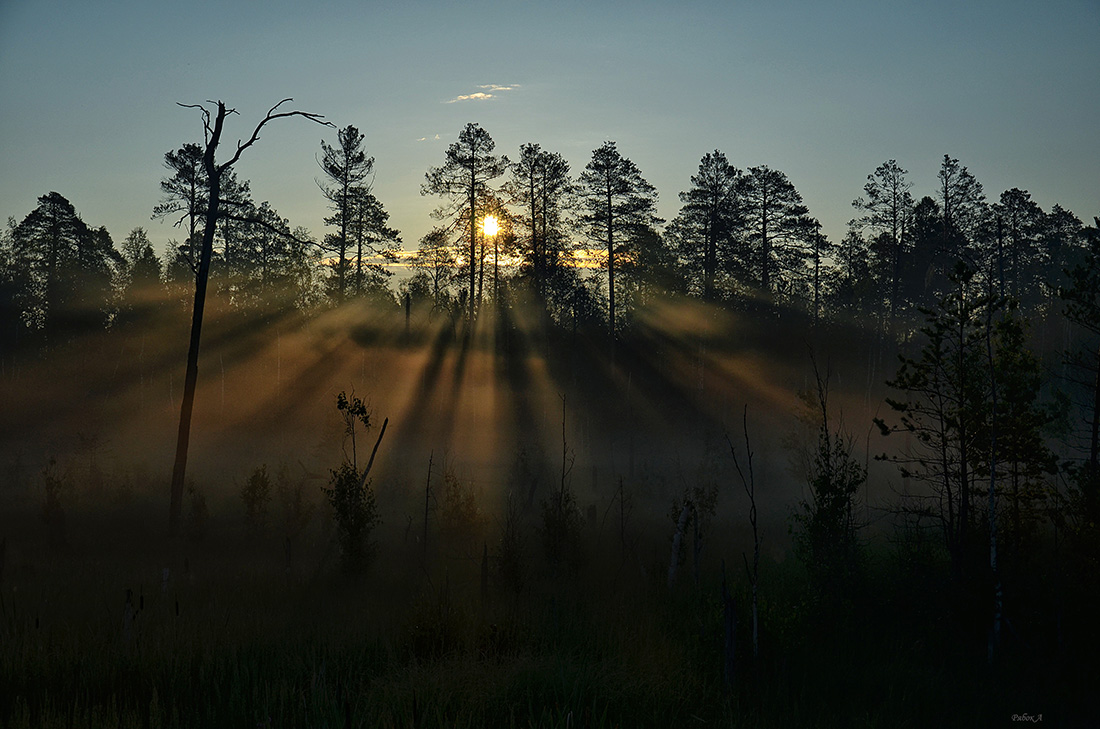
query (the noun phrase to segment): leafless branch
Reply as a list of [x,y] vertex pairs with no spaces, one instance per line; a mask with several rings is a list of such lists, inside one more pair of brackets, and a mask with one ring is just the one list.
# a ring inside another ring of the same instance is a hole
[[[323,115],[298,110],[276,113],[277,108],[294,99],[285,98],[269,109],[264,118],[258,123],[248,141],[242,143],[238,140],[236,152],[229,161],[221,165],[222,169],[226,169],[232,166],[240,157],[244,150],[253,145],[259,138],[259,134],[264,125],[275,119],[296,116],[300,116],[321,125],[336,128],[332,122],[325,120]],[[236,112],[231,110],[227,114]]]
[[[204,130],[204,142],[209,145],[210,136],[212,133],[212,129],[210,125],[210,113],[208,108],[200,104],[184,104],[180,102],[176,102],[179,107],[187,108],[199,109],[202,115]],[[206,102],[210,103],[214,102]]]
[[226,220],[260,227],[274,234],[293,241],[301,245],[309,245],[313,242],[299,238],[288,230],[279,228],[257,217],[235,215],[221,210],[218,217],[221,220]]

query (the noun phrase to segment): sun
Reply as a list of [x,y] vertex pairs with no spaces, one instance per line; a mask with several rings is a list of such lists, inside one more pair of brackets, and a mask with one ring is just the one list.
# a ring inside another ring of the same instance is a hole
[[483,233],[486,235],[491,237],[496,235],[498,231],[498,222],[495,216],[489,215],[483,219]]

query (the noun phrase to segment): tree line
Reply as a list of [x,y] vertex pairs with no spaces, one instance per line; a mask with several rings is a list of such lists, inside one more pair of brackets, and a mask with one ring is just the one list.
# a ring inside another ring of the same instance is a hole
[[[919,328],[920,312],[950,288],[950,274],[958,260],[992,277],[997,294],[1010,296],[1031,314],[1059,313],[1058,291],[1070,285],[1069,272],[1089,262],[1096,230],[1059,205],[1045,212],[1024,189],[1012,188],[989,202],[980,183],[959,160],[944,155],[933,194],[916,198],[907,171],[890,159],[869,174],[843,240],[829,240],[787,174],[764,165],[739,169],[719,150],[706,153],[680,197],[680,211],[668,224],[656,215],[658,192],[612,141],[602,144],[577,176],[563,156],[532,143],[522,145],[514,161],[496,153],[492,136],[472,122],[446,150],[443,164],[428,170],[420,192],[442,200],[432,215],[441,223],[422,238],[408,260],[414,274],[395,288],[388,282],[403,242],[382,202],[373,194],[374,160],[364,149],[364,134],[352,125],[337,130],[335,144],[321,140],[319,191],[328,204],[327,231],[319,240],[281,216],[269,202],[255,202],[250,184],[228,169],[219,181],[220,209],[212,261],[214,290],[234,307],[261,309],[337,305],[358,296],[392,302],[397,294],[475,318],[481,304],[519,286],[534,294],[555,321],[602,320],[612,333],[629,326],[632,312],[652,297],[677,293],[734,308],[754,304],[803,310],[814,318],[855,317],[892,337],[905,338]],[[0,239],[3,255],[0,288],[5,343],[62,341],[81,329],[109,327],[124,316],[136,291],[154,284],[186,291],[195,279],[210,190],[200,144],[190,143],[165,153],[161,200],[150,213],[153,219],[169,222],[182,233],[163,258],[155,253],[144,228],[134,228],[119,247],[105,228],[86,225],[70,202],[55,191],[43,196],[23,221],[10,220]],[[487,215],[499,220],[500,232],[489,236],[480,228]]]
[[[737,169],[719,149],[703,155],[671,222],[657,216],[658,192],[612,140],[598,146],[579,175],[559,153],[524,143],[515,161],[497,153],[490,134],[471,122],[448,147],[441,165],[427,170],[420,193],[439,199],[434,226],[408,259],[414,272],[394,290],[387,265],[399,261],[401,238],[372,189],[374,165],[357,127],[337,128],[335,144],[321,140],[319,193],[328,202],[327,233],[319,240],[252,197],[250,182],[238,179],[231,166],[256,135],[220,166],[212,160],[222,122],[229,111],[219,102],[216,120],[204,109],[207,144],[186,144],[165,154],[162,198],[150,214],[181,229],[165,260],[157,256],[144,229],[135,227],[118,248],[105,228],[88,226],[65,197],[50,191],[22,221],[10,220],[0,239],[0,320],[3,351],[61,344],[82,332],[115,327],[140,316],[145,304],[205,290],[208,275],[214,292],[231,307],[250,311],[313,310],[361,298],[395,306],[397,295],[473,325],[486,309],[504,310],[522,297],[541,308],[549,322],[605,332],[610,342],[632,330],[634,312],[660,297],[684,297],[768,317],[801,317],[813,326],[834,320],[858,323],[900,358],[890,386],[889,415],[875,420],[883,435],[902,434],[907,443],[882,456],[924,487],[901,495],[899,531],[938,543],[960,585],[994,578],[998,597],[1005,566],[1021,565],[1044,522],[1076,538],[1077,566],[1087,570],[1100,562],[1095,526],[1100,522],[1100,217],[1089,226],[1057,204],[1045,212],[1025,190],[1012,188],[991,203],[977,179],[957,159],[944,155],[932,194],[916,198],[907,171],[890,159],[868,174],[843,241],[830,241],[787,175],[766,165]],[[854,460],[851,436],[829,419],[828,380],[814,366],[817,390],[809,399],[819,427],[817,448],[810,454],[809,495],[797,517],[802,553],[830,590],[852,578],[859,539],[853,506],[868,469]],[[194,369],[204,295],[197,295],[188,373]],[[177,522],[184,469],[173,477],[173,523]],[[1039,329],[1063,335],[1037,352],[1033,340]],[[747,432],[745,491],[755,500]],[[304,112],[279,112],[276,104],[256,129],[272,119]],[[187,403],[179,453],[186,459]],[[679,509],[682,532],[691,511],[686,503]],[[992,630],[1001,629],[999,601]]]

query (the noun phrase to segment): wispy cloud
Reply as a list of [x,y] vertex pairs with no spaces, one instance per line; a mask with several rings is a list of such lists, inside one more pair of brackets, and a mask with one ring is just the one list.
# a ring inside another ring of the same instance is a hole
[[505,92],[514,90],[520,87],[518,84],[503,85],[497,84],[484,84],[477,87],[484,90],[475,93],[459,95],[444,103],[454,103],[464,101],[482,101],[497,98],[500,92]]
[[418,142],[429,141],[438,141],[442,139],[441,134],[436,134],[433,136],[428,136],[422,137],[417,139]]
[[447,103],[454,103],[462,101],[479,100],[486,100],[494,98],[494,94],[479,92],[466,95],[460,95],[446,102]]

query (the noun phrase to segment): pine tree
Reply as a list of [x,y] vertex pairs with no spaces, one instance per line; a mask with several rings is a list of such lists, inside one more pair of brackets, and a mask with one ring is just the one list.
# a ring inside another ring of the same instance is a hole
[[700,293],[705,301],[714,301],[718,296],[718,282],[731,275],[743,274],[747,262],[738,259],[735,241],[742,228],[741,201],[742,172],[729,163],[724,153],[716,150],[703,156],[696,174],[691,177],[691,189],[680,193],[681,209],[677,217],[670,223],[669,230],[679,255],[687,266],[692,287]]
[[491,181],[502,175],[509,164],[507,158],[494,156],[495,143],[487,132],[475,123],[468,123],[459,135],[458,141],[450,145],[446,151],[444,166],[429,168],[420,193],[445,197],[445,202],[432,213],[436,219],[451,219],[451,229],[460,231],[459,239],[463,241],[468,252],[466,263],[469,285],[467,296],[469,322],[473,322],[477,312],[478,248],[479,214],[492,196]]
[[335,277],[334,298],[337,303],[343,303],[347,293],[347,275],[350,268],[349,251],[353,242],[351,234],[365,192],[369,192],[369,185],[363,184],[373,171],[374,157],[368,157],[362,147],[364,136],[356,127],[350,125],[338,131],[338,145],[332,146],[321,140],[322,156],[319,163],[326,177],[325,183],[319,183],[323,195],[329,202],[333,215],[325,219],[324,224],[337,227],[338,231],[325,237],[324,247],[328,253],[336,255],[332,265]]
[[805,220],[808,213],[801,196],[784,173],[764,166],[750,168],[743,180],[743,197],[748,249],[750,280],[768,299],[772,298],[784,284],[789,287],[793,279],[800,277],[805,261],[805,251],[802,245],[806,231]]
[[619,153],[614,142],[609,141],[595,150],[579,181],[579,195],[582,211],[580,218],[582,229],[590,239],[602,245],[606,253],[606,268],[608,275],[609,331],[613,341],[617,332],[616,291],[616,259],[635,238],[662,222],[656,215],[657,191],[642,176],[636,165]]

